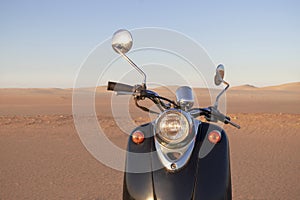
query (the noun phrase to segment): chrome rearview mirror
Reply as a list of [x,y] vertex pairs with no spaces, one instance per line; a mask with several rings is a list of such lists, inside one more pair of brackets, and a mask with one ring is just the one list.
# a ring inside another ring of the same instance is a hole
[[221,84],[224,80],[223,80],[224,78],[225,70],[223,65],[221,64],[219,64],[216,69],[216,73],[214,79],[215,85],[217,85],[217,86]]
[[218,95],[216,98],[216,100],[214,106],[216,108],[218,107],[218,103],[220,98],[229,87],[229,83],[228,83],[224,80],[225,70],[225,69],[223,64],[219,64],[216,69],[216,73],[214,79],[215,85],[217,85],[217,86],[221,84],[222,83],[224,83],[226,86]]
[[131,34],[128,30],[122,29],[120,29],[113,34],[112,41],[112,48],[119,54],[133,67],[142,75],[144,79],[143,82],[143,87],[146,88],[146,75],[129,57],[125,54],[132,48],[133,42],[132,36]]
[[122,29],[121,29],[117,31],[113,34],[112,41],[112,46],[115,51],[120,54],[121,53],[125,54],[126,53],[131,49],[133,42],[131,34],[128,30]]

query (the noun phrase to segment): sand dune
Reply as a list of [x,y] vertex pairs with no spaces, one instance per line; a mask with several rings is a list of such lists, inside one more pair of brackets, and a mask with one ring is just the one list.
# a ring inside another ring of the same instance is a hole
[[235,86],[237,87],[233,87],[229,90],[253,90],[258,89],[258,88],[252,85],[246,84],[247,85]]
[[300,89],[300,82],[295,82],[293,83],[289,83],[275,86],[271,86],[262,88],[262,89],[269,90],[279,90],[294,91],[298,91],[299,93]]
[[[19,199],[121,199],[123,174],[120,172],[109,168],[99,162],[89,154],[81,142],[74,127],[71,104],[72,104],[72,89],[0,89],[0,199],[6,200]],[[300,195],[300,188],[298,181],[300,177],[299,168],[300,159],[299,155],[300,137],[300,83],[293,83],[284,85],[261,88],[246,86],[231,88],[227,94],[227,112],[232,119],[243,127],[239,130],[225,126],[230,141],[231,147],[233,194],[234,199],[298,199]],[[110,105],[113,93],[105,91],[105,87],[99,87],[95,96],[96,107],[99,123],[106,131],[107,136],[113,143],[122,148],[126,147],[127,136],[116,127],[116,122],[112,116]],[[140,124],[144,123],[148,120],[147,115],[138,110],[130,102],[130,112],[135,123]],[[208,89],[195,89],[197,98],[202,107],[211,104]],[[172,97],[172,94],[160,89],[159,93]],[[126,122],[125,116],[120,116],[118,120]],[[126,105],[126,102],[120,102],[120,106]]]
[[300,82],[291,82],[293,83],[288,83],[284,84],[271,86],[261,87],[257,87],[253,85],[247,84],[239,86],[232,87],[231,90],[274,90],[278,91],[278,90],[295,91],[300,91]]

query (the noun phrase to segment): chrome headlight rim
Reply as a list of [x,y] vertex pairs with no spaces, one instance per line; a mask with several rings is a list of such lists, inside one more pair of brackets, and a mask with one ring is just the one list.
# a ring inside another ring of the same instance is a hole
[[[185,112],[185,111],[173,108],[167,110],[160,114],[156,120],[155,121],[154,131],[155,137],[160,144],[168,148],[180,148],[190,143],[193,138],[194,138],[195,134],[193,130],[193,122],[192,118],[189,113]],[[165,117],[170,114],[176,114],[180,116],[185,120],[187,124],[185,132],[182,136],[177,139],[172,139],[165,137],[161,130],[160,129],[160,124],[164,118]]]

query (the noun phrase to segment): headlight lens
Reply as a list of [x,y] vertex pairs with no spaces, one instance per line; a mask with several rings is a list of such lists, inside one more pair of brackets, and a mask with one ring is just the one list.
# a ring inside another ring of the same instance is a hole
[[166,144],[171,145],[178,144],[182,142],[185,143],[188,139],[191,131],[192,123],[191,117],[186,113],[183,111],[174,109],[170,109],[161,114],[156,121],[155,130],[156,137],[157,137],[162,144]]

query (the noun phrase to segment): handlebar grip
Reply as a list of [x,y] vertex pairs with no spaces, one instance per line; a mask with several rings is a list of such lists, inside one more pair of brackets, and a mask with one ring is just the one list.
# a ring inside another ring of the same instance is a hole
[[119,92],[134,92],[134,87],[129,85],[120,83],[114,82],[109,81],[108,83],[107,90]]
[[229,124],[239,129],[242,128],[237,124],[236,123],[229,121],[231,120],[226,120],[226,124]]

